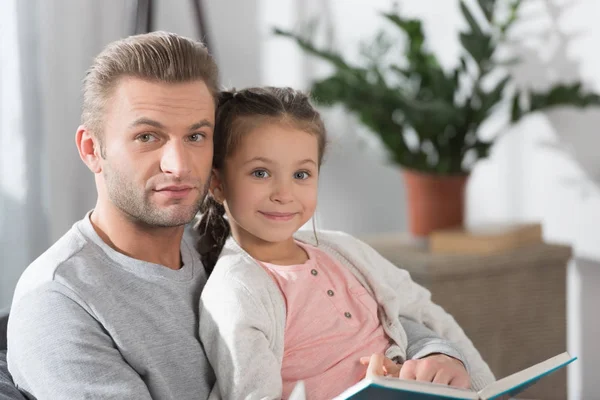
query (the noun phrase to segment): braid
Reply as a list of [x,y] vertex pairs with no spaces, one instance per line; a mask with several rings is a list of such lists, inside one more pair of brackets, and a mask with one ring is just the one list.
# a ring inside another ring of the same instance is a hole
[[237,98],[239,93],[235,88],[232,89],[228,91],[226,90],[221,91],[218,96],[218,102],[217,109],[221,108],[225,105],[232,100]]
[[208,277],[211,274],[214,268],[225,243],[230,234],[230,226],[228,222],[224,217],[225,213],[225,207],[210,196],[207,196],[200,209],[202,216],[195,228],[200,233],[200,238],[197,244],[197,250],[203,263]]

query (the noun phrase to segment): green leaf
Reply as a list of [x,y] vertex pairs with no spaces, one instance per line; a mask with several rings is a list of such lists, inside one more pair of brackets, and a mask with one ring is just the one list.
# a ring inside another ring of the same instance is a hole
[[492,146],[494,142],[492,141],[485,141],[477,140],[471,147],[476,153],[478,159],[487,158],[489,155]]
[[310,54],[330,62],[335,66],[342,69],[349,69],[349,67],[343,59],[340,54],[332,51],[317,49],[310,41],[299,36],[290,31],[275,28],[273,31],[274,35],[290,38],[294,40],[301,48]]
[[491,37],[487,35],[478,36],[471,33],[460,33],[460,41],[462,45],[471,56],[480,68],[483,68],[490,58],[493,52],[491,45]]
[[421,21],[413,19],[405,19],[401,17],[397,14],[389,13],[382,13],[381,15],[396,26],[406,34],[412,41],[421,45],[425,42],[425,37],[423,32],[422,25]]
[[478,4],[487,21],[491,23],[493,22],[493,21],[495,6],[496,1],[494,0],[478,0]]
[[394,72],[395,72],[399,75],[404,78],[409,78],[412,72],[413,71],[407,68],[402,68],[396,65],[392,65],[388,68]]
[[502,35],[505,35],[510,27],[515,23],[518,17],[518,13],[523,0],[514,0],[509,6],[509,15],[507,19],[503,24],[499,24],[499,28]]
[[582,90],[581,83],[575,83],[573,84],[563,84],[555,85],[547,91],[530,92],[530,107],[528,112],[532,112],[546,110],[554,107],[561,106],[588,107],[587,106],[600,104],[600,96],[596,94],[587,93]]
[[505,67],[509,66],[513,66],[521,62],[523,58],[516,56],[511,58],[503,60],[495,60],[494,63],[495,66]]
[[511,103],[511,122],[515,123],[516,122],[520,120],[524,114],[524,111],[521,109],[520,104],[520,98],[521,94],[517,92],[513,97]]
[[469,9],[466,5],[463,0],[460,0],[460,6],[462,13],[466,20],[471,30],[472,34],[479,37],[484,36],[484,34],[479,25],[476,21],[474,17]]
[[488,116],[490,110],[502,100],[504,90],[511,79],[511,76],[507,76],[499,82],[493,89],[486,93],[483,93],[481,97],[481,103],[480,108],[477,113],[479,118],[477,122],[483,122]]

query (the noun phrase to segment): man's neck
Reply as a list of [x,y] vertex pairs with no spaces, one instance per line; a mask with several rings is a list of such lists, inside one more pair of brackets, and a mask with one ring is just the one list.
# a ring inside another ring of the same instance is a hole
[[176,270],[181,268],[181,261],[180,248],[184,227],[158,228],[135,222],[126,217],[120,210],[97,205],[90,217],[92,225],[97,233],[104,242],[115,250],[132,258],[161,265]]

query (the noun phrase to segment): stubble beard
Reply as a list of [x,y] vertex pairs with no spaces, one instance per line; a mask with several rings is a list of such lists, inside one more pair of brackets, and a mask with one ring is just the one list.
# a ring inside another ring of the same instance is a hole
[[114,170],[109,173],[105,169],[103,173],[105,179],[108,196],[112,203],[128,217],[132,222],[150,227],[163,228],[179,227],[190,223],[196,216],[209,190],[210,180],[203,184],[199,179],[197,185],[200,191],[194,203],[190,205],[178,204],[176,202],[166,207],[161,207],[152,203],[151,198],[153,191],[145,188],[139,191],[134,184],[129,181],[121,174]]

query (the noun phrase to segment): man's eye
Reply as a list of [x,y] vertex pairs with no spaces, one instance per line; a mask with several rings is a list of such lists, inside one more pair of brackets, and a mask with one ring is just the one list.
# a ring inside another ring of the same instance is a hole
[[152,134],[140,134],[142,135],[138,135],[136,139],[141,142],[146,143],[153,141],[157,140],[156,139]]
[[268,177],[269,175],[267,171],[263,170],[256,170],[252,172],[252,174],[254,177],[263,179]]
[[205,139],[205,135],[201,133],[196,133],[189,136],[189,140],[193,142],[199,142]]

